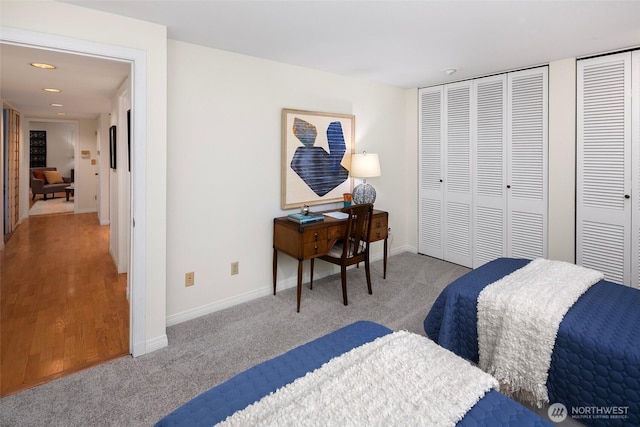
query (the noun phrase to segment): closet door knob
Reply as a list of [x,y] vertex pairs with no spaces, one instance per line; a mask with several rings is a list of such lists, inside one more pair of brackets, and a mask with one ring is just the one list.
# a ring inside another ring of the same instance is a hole
[[630,194],[629,196],[628,194],[624,196],[625,199],[629,199],[630,198]]
[[512,187],[509,185],[507,185],[506,188],[509,189]]

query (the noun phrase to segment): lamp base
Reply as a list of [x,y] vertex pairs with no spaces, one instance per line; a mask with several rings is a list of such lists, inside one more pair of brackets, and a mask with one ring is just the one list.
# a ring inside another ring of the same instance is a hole
[[376,198],[376,192],[374,188],[369,183],[363,183],[356,186],[353,191],[353,202],[356,204],[364,204],[369,203],[373,204]]

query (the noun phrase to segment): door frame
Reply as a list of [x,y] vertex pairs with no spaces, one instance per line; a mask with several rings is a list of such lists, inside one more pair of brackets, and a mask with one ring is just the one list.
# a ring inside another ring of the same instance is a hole
[[96,56],[111,60],[131,62],[131,109],[136,112],[132,116],[132,163],[131,174],[130,251],[128,282],[130,293],[130,352],[134,357],[146,354],[146,244],[147,240],[146,231],[146,154],[147,138],[146,120],[147,116],[146,88],[147,84],[147,69],[146,52],[141,50],[112,45],[12,28],[3,27],[0,36],[0,41],[24,46],[89,56]]

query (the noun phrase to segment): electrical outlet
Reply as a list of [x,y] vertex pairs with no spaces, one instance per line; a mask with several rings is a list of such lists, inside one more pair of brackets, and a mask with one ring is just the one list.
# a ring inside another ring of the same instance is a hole
[[239,274],[239,262],[237,261],[231,263],[231,275],[235,275]]
[[186,287],[193,286],[194,284],[194,272],[189,272],[185,274],[185,285]]

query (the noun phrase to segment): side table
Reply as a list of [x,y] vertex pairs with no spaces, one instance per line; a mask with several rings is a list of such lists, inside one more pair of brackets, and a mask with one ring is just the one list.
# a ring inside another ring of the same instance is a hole
[[69,186],[65,188],[66,201],[68,201],[70,200],[70,196],[74,196],[74,186],[72,185]]

